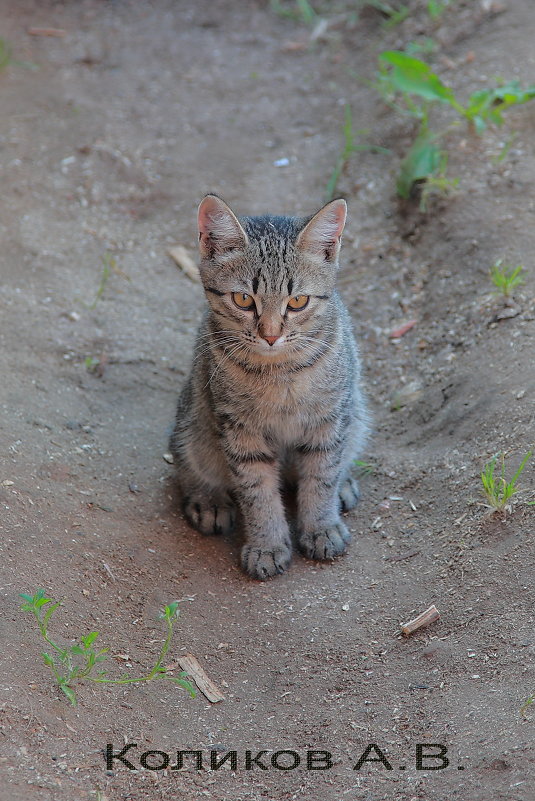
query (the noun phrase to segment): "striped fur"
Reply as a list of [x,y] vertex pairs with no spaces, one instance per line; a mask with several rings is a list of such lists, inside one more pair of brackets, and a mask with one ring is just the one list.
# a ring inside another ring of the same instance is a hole
[[[205,534],[231,532],[239,509],[245,537],[241,567],[253,578],[264,579],[284,571],[291,559],[291,538],[281,495],[281,482],[287,468],[297,477],[297,542],[302,552],[311,559],[330,559],[344,552],[351,537],[339,513],[356,505],[359,489],[349,474],[349,467],[363,445],[368,428],[366,408],[360,388],[360,365],[349,316],[335,288],[338,253],[345,216],[345,201],[336,199],[308,219],[270,216],[237,218],[220,198],[208,194],[199,207],[200,270],[208,305],[196,342],[192,370],[178,403],[176,423],[170,444],[178,469],[186,517],[193,526]],[[233,300],[233,293],[244,293],[255,300],[253,310],[242,310]],[[310,296],[307,307],[294,312],[286,305],[291,297]]]

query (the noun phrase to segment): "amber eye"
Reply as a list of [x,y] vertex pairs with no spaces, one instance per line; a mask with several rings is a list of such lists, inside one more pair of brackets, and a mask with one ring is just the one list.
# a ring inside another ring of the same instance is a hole
[[289,300],[287,305],[289,309],[294,310],[301,310],[305,308],[308,304],[310,297],[305,295],[301,295],[299,296],[294,296]]
[[234,302],[240,309],[249,310],[253,309],[255,305],[254,299],[249,295],[245,293],[241,292],[236,292],[232,294],[232,296]]

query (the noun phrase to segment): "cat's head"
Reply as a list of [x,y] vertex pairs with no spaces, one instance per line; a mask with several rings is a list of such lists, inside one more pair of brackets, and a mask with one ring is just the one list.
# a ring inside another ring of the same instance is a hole
[[334,287],[341,237],[346,217],[346,202],[342,199],[333,200],[309,218],[267,216],[238,218],[221,198],[210,193],[201,201],[198,213],[199,242],[201,258],[200,273],[208,301],[217,320],[217,329],[226,332],[231,345],[233,341],[256,360],[285,361],[300,350],[309,350],[314,340],[322,340],[326,320],[332,311],[330,302]]

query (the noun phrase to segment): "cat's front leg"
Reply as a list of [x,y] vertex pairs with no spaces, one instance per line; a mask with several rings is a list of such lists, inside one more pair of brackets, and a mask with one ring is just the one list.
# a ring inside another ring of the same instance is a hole
[[253,578],[264,580],[285,571],[291,560],[291,539],[280,492],[279,464],[273,455],[262,449],[257,449],[246,452],[230,447],[228,442],[226,450],[230,470],[233,476],[233,493],[239,505],[243,518],[246,543],[243,547],[241,555],[241,564],[244,571]]
[[340,517],[340,490],[341,478],[345,476],[345,465],[338,450],[304,445],[299,451],[299,470],[300,476],[297,495],[298,507],[298,540],[300,549],[308,558],[320,560],[331,559],[344,553],[351,539],[351,535]]

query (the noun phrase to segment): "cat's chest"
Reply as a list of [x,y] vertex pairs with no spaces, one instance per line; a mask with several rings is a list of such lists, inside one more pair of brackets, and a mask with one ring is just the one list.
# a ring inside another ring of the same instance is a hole
[[297,377],[289,377],[279,382],[265,382],[253,392],[245,394],[240,405],[243,422],[247,422],[247,427],[252,430],[261,429],[273,439],[281,443],[290,443],[299,440],[310,427],[314,425],[315,421],[324,418],[327,408],[334,403],[330,391],[318,392],[318,386],[313,377],[301,375]]

